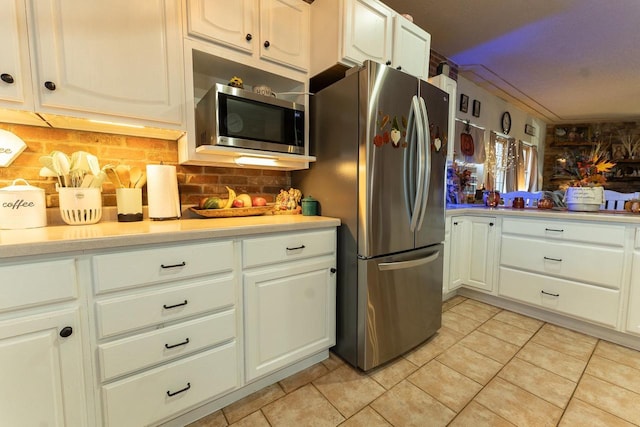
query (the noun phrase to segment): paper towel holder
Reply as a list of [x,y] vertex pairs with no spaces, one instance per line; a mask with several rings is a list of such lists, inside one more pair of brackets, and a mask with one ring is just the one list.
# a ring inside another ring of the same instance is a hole
[[148,210],[149,219],[154,220],[164,220],[179,219],[181,216],[181,206],[175,165],[165,165],[161,163],[160,165],[147,165],[147,188]]

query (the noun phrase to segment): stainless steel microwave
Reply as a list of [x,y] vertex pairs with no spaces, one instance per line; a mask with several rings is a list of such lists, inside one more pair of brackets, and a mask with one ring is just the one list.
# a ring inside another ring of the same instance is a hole
[[303,105],[270,96],[263,95],[217,83],[198,103],[196,109],[196,122],[197,146],[206,145],[225,146],[304,155],[305,114]]

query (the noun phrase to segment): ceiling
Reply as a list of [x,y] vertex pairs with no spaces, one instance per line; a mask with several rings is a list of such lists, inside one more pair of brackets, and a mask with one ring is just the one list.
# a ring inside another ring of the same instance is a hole
[[640,0],[480,0],[383,0],[397,12],[411,14],[415,23],[432,35],[432,48],[459,66],[459,73],[490,92],[549,123],[571,123],[601,121],[640,121]]

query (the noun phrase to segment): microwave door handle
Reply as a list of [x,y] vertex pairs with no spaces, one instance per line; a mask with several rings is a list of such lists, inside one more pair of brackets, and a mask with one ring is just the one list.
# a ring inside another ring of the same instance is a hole
[[403,158],[404,162],[403,175],[403,184],[405,205],[409,223],[411,223],[413,211],[412,210],[412,206],[414,201],[412,192],[415,186],[414,167],[414,143],[416,138],[415,117],[413,103],[411,103],[408,118],[406,132],[406,140],[408,147],[404,152]]
[[415,116],[417,139],[417,185],[413,209],[413,213],[410,228],[412,232],[416,231],[420,209],[423,197],[424,165],[425,160],[424,147],[424,130],[421,124],[423,120],[419,102],[417,96],[414,96],[412,100],[414,111],[415,109]]
[[424,141],[424,148],[425,158],[423,182],[423,195],[422,204],[420,210],[417,228],[419,230],[421,229],[427,208],[429,194],[431,175],[431,158],[432,154],[430,150],[431,146],[430,125],[426,105],[423,98],[419,97],[420,108],[422,114],[423,122],[417,125],[423,126],[425,138]]

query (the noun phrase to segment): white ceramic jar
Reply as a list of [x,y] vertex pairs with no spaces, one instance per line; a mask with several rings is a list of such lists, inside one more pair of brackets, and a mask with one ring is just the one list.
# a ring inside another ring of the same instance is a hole
[[[47,226],[45,193],[43,189],[28,184],[27,180],[21,179],[15,179],[10,186],[0,188],[0,229],[21,229],[42,227]],[[21,182],[24,184],[17,184]]]

